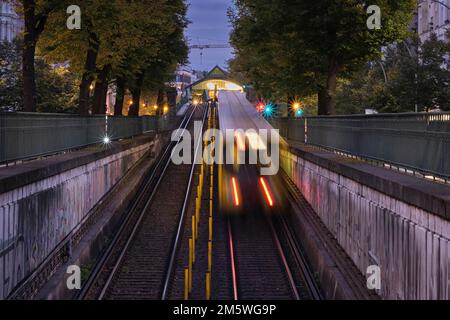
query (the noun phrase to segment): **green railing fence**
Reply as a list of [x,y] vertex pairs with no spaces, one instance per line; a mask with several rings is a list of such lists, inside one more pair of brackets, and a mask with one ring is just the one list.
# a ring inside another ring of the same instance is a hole
[[450,178],[450,163],[449,159],[450,145],[450,113],[408,113],[406,114],[389,114],[367,115],[321,117],[289,118],[272,118],[268,120],[275,128],[280,129],[280,134],[288,140],[299,142],[322,147],[369,159],[377,160],[417,171]]
[[167,115],[158,117],[137,117],[85,116],[62,114],[24,113],[0,113],[0,163],[28,159],[82,147],[103,142],[105,137],[114,140],[128,138],[149,132],[170,130],[175,126],[178,119],[174,116]]

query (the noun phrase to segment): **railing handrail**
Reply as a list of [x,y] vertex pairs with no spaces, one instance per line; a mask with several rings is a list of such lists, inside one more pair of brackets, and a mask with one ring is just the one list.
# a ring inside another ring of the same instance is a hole
[[122,116],[108,115],[107,114],[101,115],[96,114],[94,115],[84,115],[69,113],[52,113],[30,112],[1,112],[0,110],[0,116],[19,116],[42,117],[62,117],[85,118],[100,118],[102,119],[106,117],[106,116],[114,118],[127,118],[131,119],[144,118],[156,118],[159,116],[154,115],[132,116],[128,116],[120,115]]
[[290,119],[294,120],[311,119],[353,119],[384,118],[404,118],[408,117],[415,118],[423,117],[425,118],[433,116],[442,116],[446,115],[450,116],[450,112],[421,112],[417,113],[413,112],[407,113],[390,113],[368,114],[364,114],[342,115],[320,116],[313,116],[295,117],[297,118],[291,117],[272,117],[275,119]]
[[366,159],[375,160],[383,164],[388,164],[401,167],[425,175],[431,174],[435,177],[439,177],[450,181],[450,162],[446,161],[450,148],[450,112],[437,112],[435,113],[414,113],[348,116],[326,117],[282,118],[270,118],[269,122],[276,128],[280,129],[280,134],[288,140],[321,147]]
[[0,116],[0,164],[5,164],[22,160],[27,160],[77,149],[106,141],[125,139],[144,134],[152,131],[159,132],[170,130],[172,122],[177,120],[174,114],[167,114],[159,116],[132,116],[86,115],[68,114],[12,112],[2,112]]

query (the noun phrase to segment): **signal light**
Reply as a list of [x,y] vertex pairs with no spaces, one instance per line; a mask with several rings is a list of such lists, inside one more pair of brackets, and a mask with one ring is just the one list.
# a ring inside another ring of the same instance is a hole
[[295,112],[296,117],[301,117],[305,114],[304,113],[303,109],[300,109]]
[[259,103],[258,103],[256,107],[258,109],[256,110],[260,112],[264,111],[265,105],[265,104],[261,102]]
[[264,116],[268,117],[272,116],[272,115],[274,111],[274,106],[271,103],[267,104],[264,108],[264,112],[263,110]]

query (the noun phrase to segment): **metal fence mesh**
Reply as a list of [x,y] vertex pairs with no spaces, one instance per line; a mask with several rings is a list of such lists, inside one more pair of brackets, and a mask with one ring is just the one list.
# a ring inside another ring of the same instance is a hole
[[445,177],[450,177],[450,161],[446,160],[450,148],[450,113],[419,113],[417,114],[391,114],[359,116],[312,117],[300,118],[274,118],[268,120],[275,128],[280,129],[280,134],[288,140],[305,143],[339,151],[361,157],[382,161],[418,171]]
[[170,130],[178,120],[173,116],[167,115],[159,117],[122,117],[100,116],[87,116],[31,113],[0,113],[0,163],[22,160],[82,147],[102,142],[105,137],[114,140],[127,138],[153,131],[163,131]]

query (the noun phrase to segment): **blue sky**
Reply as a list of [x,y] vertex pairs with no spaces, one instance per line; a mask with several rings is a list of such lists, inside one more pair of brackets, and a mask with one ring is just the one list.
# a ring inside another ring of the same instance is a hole
[[[189,40],[191,45],[198,44],[228,44],[230,28],[227,15],[227,8],[232,6],[232,0],[188,0],[189,5],[188,18],[191,22],[187,30],[186,35]],[[209,70],[217,64],[223,67],[227,66],[226,61],[232,57],[232,49],[204,49],[203,63],[201,63],[199,50],[195,49],[191,51],[189,58],[192,67],[197,70]]]

